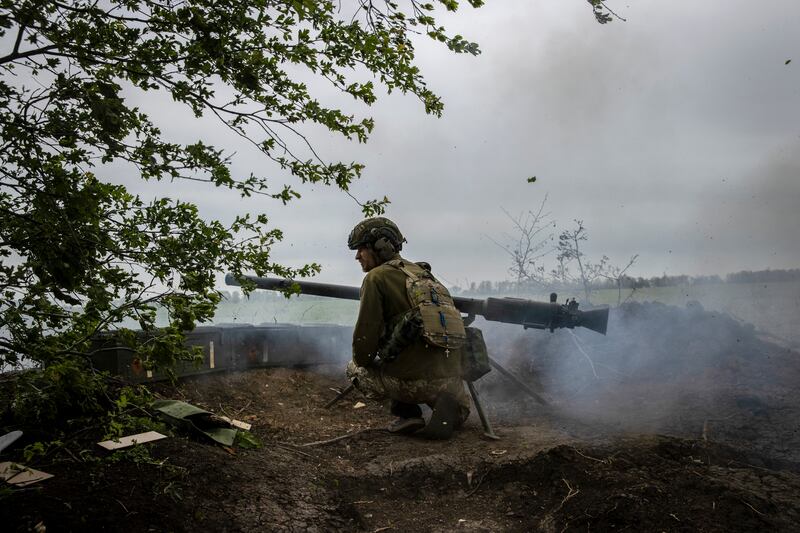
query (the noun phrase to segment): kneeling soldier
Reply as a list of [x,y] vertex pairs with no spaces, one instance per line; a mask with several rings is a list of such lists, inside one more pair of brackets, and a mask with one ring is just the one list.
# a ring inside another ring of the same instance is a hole
[[[382,216],[364,220],[353,229],[348,240],[348,248],[357,250],[356,257],[366,275],[361,287],[359,312],[353,338],[353,359],[347,367],[348,378],[369,398],[379,400],[392,399],[391,412],[398,418],[389,427],[390,432],[407,434],[419,431],[424,437],[447,440],[469,415],[469,400],[463,386],[459,349],[465,341],[464,324],[446,288],[433,277],[428,264],[408,262],[399,255],[405,240],[395,224]],[[426,426],[419,404],[426,404],[434,410]]]

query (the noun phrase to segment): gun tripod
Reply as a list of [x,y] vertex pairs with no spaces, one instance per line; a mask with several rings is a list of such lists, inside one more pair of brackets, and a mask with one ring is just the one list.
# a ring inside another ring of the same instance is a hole
[[[492,367],[498,370],[502,375],[513,383],[518,388],[542,405],[548,405],[548,402],[541,396],[507,370],[494,359],[490,357],[489,361]],[[491,424],[483,409],[476,390],[472,382],[466,381],[469,391],[474,403],[484,430],[484,435],[497,441],[499,438],[493,431]]]

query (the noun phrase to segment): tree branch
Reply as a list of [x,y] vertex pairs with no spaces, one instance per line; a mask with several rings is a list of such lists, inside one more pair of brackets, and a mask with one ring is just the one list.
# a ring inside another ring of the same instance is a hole
[[57,48],[57,45],[52,44],[36,49],[30,50],[25,52],[21,52],[15,51],[10,54],[0,58],[0,65],[1,65],[18,60],[46,53]]
[[619,20],[624,21],[622,22],[627,22],[627,20],[619,15],[614,11],[610,8],[609,8],[605,2],[601,0],[600,3],[606,10]]
[[18,32],[12,52],[12,55],[19,53],[19,49],[26,27],[24,24],[21,24],[19,28]]

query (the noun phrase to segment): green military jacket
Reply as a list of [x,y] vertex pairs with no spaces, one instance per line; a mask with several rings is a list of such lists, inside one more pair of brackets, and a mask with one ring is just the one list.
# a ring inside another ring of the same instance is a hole
[[[376,354],[381,347],[386,335],[411,307],[406,290],[406,275],[399,269],[385,263],[372,269],[366,274],[361,287],[359,312],[353,335],[353,360],[359,366],[369,367],[374,364]],[[420,337],[396,357],[393,361],[381,364],[386,375],[401,379],[434,379],[461,376],[460,353],[456,350],[450,350],[448,355],[443,348],[429,345]],[[406,260],[397,255],[393,259]]]

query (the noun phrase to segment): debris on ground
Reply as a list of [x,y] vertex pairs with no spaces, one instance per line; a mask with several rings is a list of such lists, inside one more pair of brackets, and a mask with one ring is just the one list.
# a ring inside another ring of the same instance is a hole
[[5,434],[0,438],[0,453],[13,444],[23,435],[23,432],[19,430],[15,430]]
[[[599,335],[495,330],[487,341],[504,367],[536,390],[544,390],[552,404],[544,407],[493,372],[475,383],[501,442],[485,439],[476,413],[449,441],[429,441],[412,436],[395,436],[382,429],[391,419],[387,406],[368,401],[353,390],[354,400],[323,408],[342,377],[343,368],[273,368],[184,379],[177,384],[153,384],[154,393],[246,419],[263,447],[230,452],[181,436],[151,443],[147,460],[104,463],[81,460],[83,456],[33,465],[56,475],[38,491],[14,492],[0,500],[0,522],[14,530],[29,530],[39,523],[60,524],[60,529],[278,531],[588,531],[795,531],[800,519],[800,354],[764,340],[756,331],[730,316],[696,308],[683,309],[655,304],[626,305],[612,311],[608,338]],[[75,448],[94,446],[79,436],[72,441]],[[353,410],[356,399],[366,406]],[[247,417],[238,413],[247,404]]]
[[215,415],[209,411],[179,400],[156,400],[151,407],[163,415],[164,419],[171,424],[199,433],[224,446],[232,446],[237,437],[237,429],[233,428],[231,421]]
[[24,487],[53,477],[53,475],[30,468],[23,465],[11,462],[2,462],[0,465],[0,478],[10,485]]
[[242,421],[230,418],[226,416],[219,416],[220,419],[228,423],[232,426],[236,428],[241,429],[245,431],[249,431],[252,427],[252,424]]
[[167,436],[154,431],[147,432],[123,437],[117,439],[104,441],[96,443],[101,447],[107,450],[115,450],[127,448],[138,444],[142,444],[166,438]]

